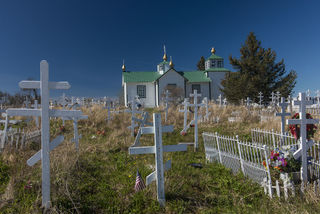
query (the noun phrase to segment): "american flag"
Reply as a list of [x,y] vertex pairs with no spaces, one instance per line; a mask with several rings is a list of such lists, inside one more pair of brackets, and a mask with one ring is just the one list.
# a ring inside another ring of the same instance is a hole
[[135,191],[137,192],[145,188],[145,185],[142,178],[141,177],[141,176],[138,170],[137,169],[137,174],[135,186]]

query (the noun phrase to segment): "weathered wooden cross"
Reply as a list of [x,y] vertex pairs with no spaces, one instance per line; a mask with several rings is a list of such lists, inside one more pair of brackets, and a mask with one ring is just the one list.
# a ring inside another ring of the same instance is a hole
[[8,109],[7,114],[11,116],[36,116],[41,117],[41,150],[31,157],[27,162],[28,166],[32,166],[41,159],[42,167],[42,206],[46,209],[50,207],[50,151],[56,147],[64,140],[64,136],[59,136],[50,143],[50,117],[79,117],[82,113],[81,111],[69,110],[49,110],[49,89],[69,89],[70,87],[69,82],[49,82],[49,67],[47,61],[43,60],[40,63],[40,81],[21,81],[19,84],[20,87],[24,89],[40,89],[41,99],[41,109]]
[[127,128],[131,129],[131,136],[134,136],[134,131],[135,127],[139,126],[135,123],[135,122],[133,118],[137,117],[136,116],[136,114],[142,114],[142,112],[137,110],[137,97],[135,97],[132,101],[128,102],[131,103],[131,109],[126,109],[125,112],[131,113],[131,125]]
[[152,123],[148,122],[147,121],[149,117],[148,112],[143,112],[142,117],[142,119],[134,118],[132,119],[135,121],[139,123],[140,124],[139,127],[134,143],[132,146],[132,147],[139,146],[140,144],[140,138],[142,134],[142,128],[146,125],[153,125]]
[[270,99],[271,97],[271,106],[274,106],[276,102],[276,97],[274,92],[272,92],[271,95]]
[[203,117],[204,121],[209,121],[209,117],[211,113],[210,111],[209,113],[209,106],[207,97],[204,97],[202,101],[202,103],[205,108],[205,115]]
[[316,91],[317,101],[317,106],[319,109],[320,105],[320,90],[318,90]]
[[259,94],[258,99],[259,97],[259,107],[262,107],[263,98],[263,94],[260,90]]
[[227,98],[224,98],[223,101],[223,106],[226,107],[227,105]]
[[165,123],[167,120],[169,106],[169,97],[170,93],[169,90],[166,90],[165,93],[164,101],[165,107]]
[[[198,148],[198,108],[204,105],[203,103],[198,103],[198,97],[201,97],[201,94],[199,94],[198,95],[197,90],[194,90],[193,94],[189,94],[191,95],[189,96],[194,98],[194,102],[193,104],[189,104],[189,106],[194,107],[194,118],[190,123],[188,126],[189,128],[192,125],[194,125],[194,141],[193,146],[194,144],[194,150],[196,151]],[[184,131],[186,127],[185,127],[183,131]],[[191,143],[186,143],[189,144]]]
[[189,102],[189,98],[184,98],[184,102],[182,102],[182,103],[184,107],[183,111],[182,109],[179,109],[179,112],[183,112],[184,114],[184,121],[183,126],[186,127],[187,125],[188,111],[188,107],[190,103]]
[[217,102],[219,103],[219,107],[223,106],[222,105],[222,97],[221,93],[218,97]]
[[281,97],[281,103],[279,103],[279,105],[281,108],[281,113],[276,113],[276,116],[280,116],[281,118],[281,133],[284,134],[285,132],[285,122],[286,124],[285,118],[286,116],[290,116],[291,114],[286,112],[286,111],[288,104],[287,102],[286,104],[284,97]]
[[298,150],[293,154],[294,158],[297,159],[301,157],[302,162],[301,171],[301,178],[303,182],[307,182],[308,178],[307,171],[307,153],[308,149],[315,143],[311,140],[307,140],[307,124],[314,124],[319,123],[319,119],[307,119],[306,116],[306,105],[311,105],[312,103],[309,99],[307,102],[305,93],[299,93],[299,97],[300,101],[294,101],[294,105],[299,105],[299,118],[301,119],[287,119],[287,124],[290,125],[300,125],[300,146]]
[[153,113],[153,127],[141,127],[141,134],[154,134],[154,140],[155,144],[154,146],[134,147],[129,147],[129,155],[144,154],[155,154],[155,171],[150,174],[146,177],[146,185],[149,185],[152,181],[156,180],[157,190],[157,198],[160,204],[160,206],[165,207],[165,201],[164,178],[164,171],[171,168],[171,159],[164,164],[163,163],[163,152],[168,152],[187,151],[187,145],[162,145],[162,133],[169,132],[173,132],[173,126],[161,126],[161,114]]
[[249,109],[251,102],[251,101],[249,97],[247,97],[246,101],[246,105]]
[[278,104],[280,101],[281,94],[278,90],[276,93],[276,103]]

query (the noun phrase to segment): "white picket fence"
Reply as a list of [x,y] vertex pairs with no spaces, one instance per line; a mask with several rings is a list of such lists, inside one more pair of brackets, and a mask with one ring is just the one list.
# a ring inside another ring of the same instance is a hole
[[295,137],[287,133],[282,134],[282,133],[274,131],[274,130],[269,131],[256,128],[255,129],[251,129],[251,132],[252,142],[261,144],[266,145],[271,149],[279,148],[280,149],[289,149],[293,147],[298,149],[299,143],[295,138]]
[[[10,128],[7,132],[5,140],[5,146],[8,147],[17,149],[25,147],[26,144],[30,142],[35,141],[36,141],[38,138],[40,143],[41,132],[42,131],[38,130],[26,133],[22,130],[22,131],[15,128],[11,129]],[[2,136],[3,132],[0,132],[0,137]]]
[[263,161],[268,162],[268,156],[269,152],[267,146],[263,145],[240,141],[236,136],[236,138],[232,137],[221,136],[216,133],[203,133],[202,135],[203,137],[206,155],[207,160],[211,162],[211,161],[215,160],[222,164],[228,168],[232,169],[233,173],[238,173],[240,170],[246,176],[259,183],[264,182],[266,178],[271,183],[270,176],[270,172],[269,168],[263,166]]

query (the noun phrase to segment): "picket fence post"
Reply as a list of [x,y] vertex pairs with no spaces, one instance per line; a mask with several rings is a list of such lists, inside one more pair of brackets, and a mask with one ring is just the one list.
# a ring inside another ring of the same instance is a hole
[[240,163],[242,173],[245,174],[244,169],[242,156],[241,151],[240,143],[239,142],[239,138],[237,134],[236,136],[237,144],[239,153]]
[[218,152],[219,156],[219,160],[222,165],[222,160],[220,148],[218,134],[217,132],[215,133],[217,144]]
[[269,195],[271,199],[272,197],[272,184],[270,171],[269,166],[268,156],[267,153],[268,147],[265,145],[263,145],[263,147],[265,158],[266,166],[267,170],[268,182]]

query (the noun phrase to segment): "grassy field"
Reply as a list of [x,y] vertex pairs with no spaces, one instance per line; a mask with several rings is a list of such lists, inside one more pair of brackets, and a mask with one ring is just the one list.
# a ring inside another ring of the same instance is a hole
[[[199,138],[199,150],[195,153],[191,147],[185,152],[179,152],[164,154],[164,160],[172,159],[172,168],[165,173],[166,208],[159,207],[156,197],[156,189],[155,182],[142,191],[135,193],[134,188],[137,168],[144,179],[154,170],[154,155],[128,155],[128,147],[133,144],[134,139],[126,128],[130,122],[129,114],[120,114],[115,116],[111,123],[105,122],[106,110],[101,110],[97,108],[82,110],[90,116],[88,120],[79,122],[79,131],[82,135],[79,152],[75,151],[75,146],[71,141],[73,130],[71,122],[66,122],[66,132],[60,133],[61,120],[55,120],[51,121],[51,134],[52,138],[60,134],[66,136],[66,141],[51,153],[51,190],[52,208],[48,213],[320,213],[320,206],[318,197],[309,189],[303,198],[299,195],[286,201],[277,198],[270,200],[264,193],[262,188],[257,184],[252,182],[241,174],[233,175],[230,170],[217,163],[206,163],[203,142],[200,133]],[[30,143],[24,150],[14,150],[7,148],[0,156],[0,213],[41,213],[41,166],[39,162],[32,167],[26,166],[26,160],[39,150],[39,143]],[[213,108],[211,117],[220,116],[220,123],[201,123],[199,133],[204,131],[215,132],[232,136],[236,134],[242,139],[250,139],[250,129],[254,127],[280,129],[279,119],[265,123],[260,123],[256,115],[241,109],[243,121],[229,124],[226,119],[235,108]],[[183,115],[177,113],[177,109],[172,108],[169,112],[169,121],[166,123],[175,125],[175,132],[163,135],[163,144],[176,144],[180,142],[191,142],[193,138],[192,130],[185,137],[179,134],[182,127]],[[153,145],[153,135],[142,135],[141,140],[142,145]],[[193,168],[190,163],[201,163],[203,168]],[[154,110],[159,113],[158,109],[147,109],[151,114]]]

